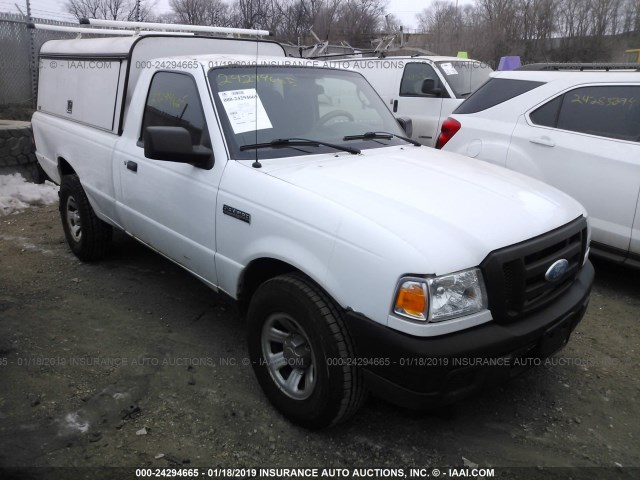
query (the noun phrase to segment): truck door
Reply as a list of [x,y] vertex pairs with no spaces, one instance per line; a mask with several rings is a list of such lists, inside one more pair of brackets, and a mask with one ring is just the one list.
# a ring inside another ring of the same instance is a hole
[[[148,92],[141,92],[134,96],[123,135],[117,146],[114,157],[115,167],[119,172],[121,190],[118,201],[120,215],[126,231],[199,276],[213,286],[217,285],[217,280],[214,259],[215,251],[215,217],[217,192],[224,161],[216,162],[211,169],[198,168],[190,164],[148,159],[144,155],[143,132],[146,126],[179,126],[188,130],[194,145],[212,147],[208,125],[216,125],[215,120],[206,117],[199,92],[207,92],[203,78],[195,77],[187,73],[160,71],[153,74]],[[210,102],[209,97],[206,93],[201,97]],[[138,88],[145,84],[141,77]]]
[[[413,133],[412,138],[427,146],[434,146],[439,130],[439,124],[443,102],[443,98],[449,96],[446,87],[437,72],[430,64],[423,62],[411,62],[406,64],[399,83],[399,90],[391,108],[396,116],[406,116],[411,118],[413,123]],[[431,86],[431,93],[423,93],[423,84],[427,79],[427,85]]]

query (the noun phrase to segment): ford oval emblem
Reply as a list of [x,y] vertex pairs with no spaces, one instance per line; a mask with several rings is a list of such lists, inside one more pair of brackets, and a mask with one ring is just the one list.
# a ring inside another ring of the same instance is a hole
[[545,274],[545,279],[550,282],[554,282],[561,278],[566,272],[568,270],[569,264],[568,260],[564,259],[559,259],[550,266],[547,270]]

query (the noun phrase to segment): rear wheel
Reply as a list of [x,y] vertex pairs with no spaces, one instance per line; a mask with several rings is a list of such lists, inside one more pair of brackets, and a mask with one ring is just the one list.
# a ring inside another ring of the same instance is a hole
[[294,422],[308,428],[322,428],[345,421],[357,411],[364,398],[364,391],[361,373],[353,364],[353,349],[350,337],[339,309],[328,295],[306,277],[298,274],[286,274],[267,281],[257,290],[250,303],[248,314],[248,336],[249,350],[255,374],[267,397],[282,414]]
[[77,175],[65,175],[61,181],[59,197],[60,201],[59,207],[64,233],[71,250],[80,260],[87,261],[97,260],[105,256],[110,249],[112,237],[112,227],[98,218],[91,206]]

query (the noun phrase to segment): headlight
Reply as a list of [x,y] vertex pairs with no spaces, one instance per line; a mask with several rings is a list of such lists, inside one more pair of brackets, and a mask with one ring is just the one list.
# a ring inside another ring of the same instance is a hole
[[436,322],[477,312],[487,308],[486,294],[482,275],[479,269],[476,268],[447,275],[427,279],[430,295],[431,304],[430,321]]
[[486,292],[481,272],[476,268],[442,276],[427,278],[405,277],[398,283],[393,310],[395,314],[418,321],[438,322],[471,314],[487,308]]

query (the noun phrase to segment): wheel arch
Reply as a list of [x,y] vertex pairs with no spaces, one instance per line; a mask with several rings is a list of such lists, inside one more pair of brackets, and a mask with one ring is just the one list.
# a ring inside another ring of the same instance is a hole
[[[345,421],[355,414],[366,397],[366,389],[361,371],[349,359],[355,358],[355,348],[340,308],[322,287],[296,269],[294,273],[278,277],[257,290],[247,315],[248,343],[252,367],[263,390],[271,402],[285,417],[306,428],[317,429],[329,427]],[[265,327],[275,327],[276,336],[266,332]],[[305,345],[309,351],[309,357],[305,357],[304,349],[297,349]],[[290,364],[291,360],[299,360],[304,363]],[[301,381],[305,385],[301,393],[299,388]],[[280,344],[280,348],[273,348],[273,343]],[[329,362],[337,358],[344,361]],[[310,373],[306,369],[315,367]]]
[[57,160],[58,168],[58,172],[61,180],[63,176],[68,175],[76,174],[76,172],[69,162],[63,157],[62,156],[58,156]]
[[238,280],[237,297],[238,307],[243,316],[246,314],[252,297],[260,285],[270,279],[286,273],[291,273],[296,272],[309,277],[306,274],[296,267],[284,261],[269,257],[263,257],[252,260],[243,270]]

